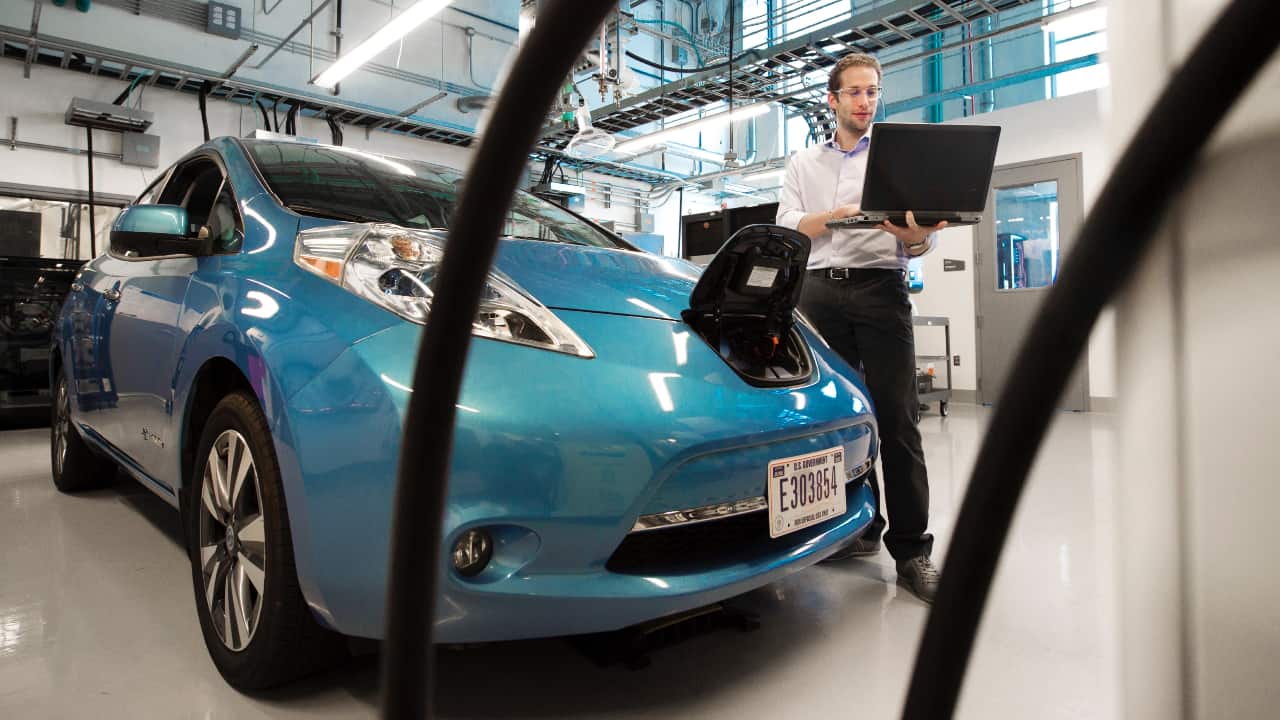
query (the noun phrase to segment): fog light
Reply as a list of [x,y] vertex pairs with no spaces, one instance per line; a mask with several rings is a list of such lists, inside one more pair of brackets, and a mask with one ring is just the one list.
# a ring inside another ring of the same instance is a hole
[[483,570],[489,562],[492,556],[492,542],[489,535],[485,531],[473,529],[465,532],[457,541],[453,550],[453,563],[456,570],[463,576],[474,576]]

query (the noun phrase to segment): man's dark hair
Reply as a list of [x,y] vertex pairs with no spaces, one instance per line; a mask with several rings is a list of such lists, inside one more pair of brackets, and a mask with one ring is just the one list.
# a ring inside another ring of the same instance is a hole
[[875,70],[877,74],[877,82],[880,82],[883,76],[881,66],[877,59],[869,54],[859,53],[852,53],[842,57],[833,68],[829,76],[828,85],[829,92],[834,92],[840,89],[840,77],[842,72],[850,67],[859,66],[869,67]]

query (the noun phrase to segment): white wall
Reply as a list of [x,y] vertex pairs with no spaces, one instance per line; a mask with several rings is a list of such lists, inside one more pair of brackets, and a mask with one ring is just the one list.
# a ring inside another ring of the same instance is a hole
[[[72,96],[110,102],[126,87],[124,82],[33,65],[30,79],[24,79],[20,62],[0,62],[0,96],[5,99],[0,111],[3,135],[8,135],[8,117],[18,117],[18,140],[81,149],[86,145],[85,129],[65,125],[64,114]],[[144,92],[142,108],[157,114],[149,133],[161,136],[159,169],[124,165],[116,160],[99,158],[95,163],[95,192],[135,196],[171,164],[204,141],[196,96],[152,87]],[[84,156],[21,147],[12,151],[0,147],[0,181],[54,188],[88,190],[87,164]],[[384,132],[372,132],[367,139],[363,128],[344,127],[345,146],[464,168],[473,156],[470,149]],[[612,208],[604,208],[600,193],[605,183],[626,187],[646,186],[588,173],[581,178],[593,192],[589,192],[585,214],[593,218],[616,220],[624,231],[636,222],[633,200],[617,197]],[[243,136],[261,125],[258,110],[212,99],[207,106],[211,136]],[[330,142],[330,130],[323,121],[298,117],[298,135]],[[120,153],[120,134],[98,131],[94,133],[94,152]]]
[[[83,149],[86,143],[85,129],[65,125],[64,113],[73,95],[110,103],[125,87],[125,83],[53,68],[31,67],[31,79],[23,79],[21,63],[0,62],[0,87],[6,100],[0,118],[8,135],[7,117],[18,117],[18,140]],[[150,87],[143,98],[143,109],[156,113],[156,121],[147,132],[160,136],[160,169],[140,168],[101,158],[95,164],[95,191],[134,196],[146,187],[161,171],[204,140],[196,96]],[[0,181],[61,188],[88,190],[87,167],[85,157],[34,149],[0,150]],[[346,146],[455,165],[467,163],[469,150],[376,131],[367,140],[362,129],[344,128]],[[208,105],[210,131],[212,136],[229,135],[240,136],[260,126],[261,119],[255,110],[223,101],[211,101]],[[315,137],[327,142],[331,136],[326,123],[299,116],[299,135]],[[120,153],[120,134],[98,131],[94,133],[95,152]]]
[[[373,58],[371,63],[446,82],[459,93],[487,94],[509,54],[518,33],[503,26],[516,26],[519,4],[489,0],[456,0],[407,36],[404,43],[396,43]],[[151,9],[139,14],[94,2],[87,13],[76,11],[74,1],[61,8],[44,1],[39,26],[41,35],[120,50],[173,66],[192,67],[216,77],[228,69],[250,45],[247,39],[230,40],[156,16]],[[272,47],[264,44],[238,70],[235,78],[318,98],[328,97],[327,91],[308,82],[330,62],[284,48],[260,69],[253,66],[265,60]],[[370,106],[392,114],[434,95],[438,89],[368,71],[368,66],[350,75],[341,85],[340,101]],[[385,24],[393,15],[388,0],[346,0],[342,5],[344,50],[349,50]],[[269,15],[262,14],[262,2],[241,2],[243,28],[283,39],[311,12],[307,2],[283,2]],[[459,94],[451,93],[449,97],[424,108],[415,115],[443,124],[466,129],[474,128],[478,114],[460,112],[456,105]],[[313,25],[300,31],[293,41],[308,44],[314,35],[315,47],[325,51],[335,50],[334,30],[338,4],[332,4],[319,13]],[[23,29],[30,28],[33,0],[3,0],[0,4],[0,24]],[[466,27],[473,27],[474,68],[468,62]],[[398,2],[395,11],[401,13],[413,3]],[[473,16],[493,19],[499,25]]]
[[[1078,153],[1081,157],[1083,193],[1086,214],[1110,172],[1111,158],[1104,132],[1104,94],[1095,91],[1023,105],[955,121],[959,123],[997,125],[1002,128],[996,166]],[[976,343],[974,285],[974,227],[958,227],[942,231],[938,248],[924,258],[925,290],[913,297],[918,313],[924,315],[945,315],[951,318],[952,354],[961,356],[961,367],[953,367],[953,387],[964,390],[976,390]],[[1115,397],[1115,343],[1112,311],[1108,309],[1103,314],[1091,337],[1088,356],[1090,397]],[[918,333],[921,354],[942,354],[941,341],[934,338],[935,333]],[[943,272],[943,258],[964,260],[964,271]]]
[[[1114,515],[1121,518],[1108,545],[1115,549],[1113,676],[1120,690],[1111,716],[1129,719],[1268,718],[1277,716],[1276,666],[1280,665],[1280,580],[1269,557],[1280,541],[1274,510],[1280,503],[1280,445],[1275,441],[1280,390],[1267,373],[1280,356],[1275,310],[1280,304],[1280,245],[1275,242],[1280,193],[1280,57],[1274,55],[1210,139],[1181,194],[1171,204],[1135,283],[1117,301],[1119,383],[1118,446],[1120,458]],[[1109,4],[1116,108],[1107,135],[1118,152],[1211,20],[1229,4],[1224,0],[1127,0]],[[1175,96],[1180,101],[1191,89],[1179,88]],[[1206,113],[1205,103],[1196,103],[1193,112]]]

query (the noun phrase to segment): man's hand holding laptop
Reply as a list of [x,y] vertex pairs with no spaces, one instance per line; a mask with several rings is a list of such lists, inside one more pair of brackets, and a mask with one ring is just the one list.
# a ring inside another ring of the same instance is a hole
[[[927,239],[930,234],[947,227],[947,221],[942,221],[933,226],[922,226],[916,223],[913,212],[907,210],[906,217],[907,226],[903,227],[891,223],[887,218],[877,227],[896,237],[903,245],[908,255],[915,256],[922,254],[928,249]],[[837,207],[828,212],[829,218],[824,218],[825,222],[830,222],[860,215],[861,211],[858,204],[850,204]]]
[[927,236],[946,227],[948,222],[942,221],[933,226],[922,226],[917,224],[912,211],[907,211],[905,216],[908,227],[901,227],[892,223],[887,219],[881,223],[880,228],[893,235],[902,243],[907,254],[913,256],[917,256],[924,253],[928,248]]

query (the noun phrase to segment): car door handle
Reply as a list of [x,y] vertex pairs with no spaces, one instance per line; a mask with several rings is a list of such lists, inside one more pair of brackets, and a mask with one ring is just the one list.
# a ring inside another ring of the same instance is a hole
[[120,300],[121,294],[118,288],[113,288],[104,292],[103,296],[106,300],[114,302]]
[[70,287],[71,290],[75,292],[82,292],[84,289],[84,285],[78,282],[73,282]]

